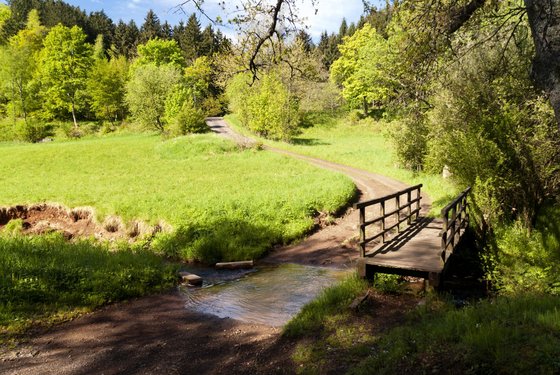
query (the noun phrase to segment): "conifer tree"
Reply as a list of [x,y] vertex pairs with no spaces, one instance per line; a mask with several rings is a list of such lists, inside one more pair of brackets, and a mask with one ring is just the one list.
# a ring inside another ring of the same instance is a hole
[[162,37],[162,27],[159,19],[153,10],[150,9],[146,15],[143,25],[141,26],[138,41],[139,44],[144,44],[149,40]]

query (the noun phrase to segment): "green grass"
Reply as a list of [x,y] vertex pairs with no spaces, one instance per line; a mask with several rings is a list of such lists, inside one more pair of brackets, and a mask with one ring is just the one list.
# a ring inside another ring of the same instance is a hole
[[10,143],[0,145],[2,178],[0,186],[0,204],[7,205],[43,202],[57,202],[70,207],[91,206],[95,208],[97,217],[100,221],[108,215],[118,215],[126,221],[141,220],[153,224],[161,219],[174,227],[173,233],[159,236],[152,244],[157,252],[186,259],[209,262],[258,258],[273,244],[291,241],[313,228],[313,216],[319,211],[333,212],[348,202],[354,194],[354,187],[349,179],[339,174],[319,169],[304,162],[271,153],[240,149],[229,141],[208,134],[180,138],[163,141],[155,135],[136,135],[116,136],[43,144],[22,144]]
[[368,302],[357,311],[352,311],[348,307],[354,298],[364,294],[368,287],[367,283],[352,276],[338,285],[326,290],[320,297],[309,304],[284,327],[284,334],[293,340],[294,350],[292,356],[299,373],[313,374],[347,372],[353,374],[435,373],[480,374],[502,374],[525,373],[552,374],[560,372],[560,296],[520,294],[478,302],[464,308],[457,308],[442,297],[427,295],[425,304],[412,309],[407,315],[404,323],[387,322],[376,320],[377,315],[383,315],[384,304]]
[[437,313],[430,311],[421,313],[419,320],[393,330],[375,343],[375,350],[349,373],[356,374],[392,374],[396,372],[432,373],[537,374],[551,374],[560,372],[560,297],[537,295],[520,295],[513,297],[502,297],[494,301],[485,301],[460,310],[450,309]]
[[77,314],[89,311],[105,304],[163,290],[171,287],[177,280],[176,271],[178,267],[163,262],[161,258],[146,250],[132,250],[125,246],[118,249],[109,249],[109,245],[85,241],[70,243],[58,234],[43,236],[26,237],[4,233],[0,238],[0,343],[7,343],[15,334],[19,334],[38,324],[47,324],[65,320]]
[[[362,169],[393,178],[411,185],[420,183],[424,184],[424,191],[431,197],[433,204],[432,214],[436,214],[458,194],[458,190],[451,181],[445,180],[438,175],[423,173],[416,173],[406,169],[400,168],[397,164],[393,146],[386,130],[390,123],[378,122],[369,119],[353,123],[340,115],[333,115],[318,114],[307,120],[309,127],[302,129],[302,134],[294,138],[291,144],[260,139],[266,144],[307,155],[321,158]],[[229,115],[225,117],[236,129],[248,134],[234,115]]]

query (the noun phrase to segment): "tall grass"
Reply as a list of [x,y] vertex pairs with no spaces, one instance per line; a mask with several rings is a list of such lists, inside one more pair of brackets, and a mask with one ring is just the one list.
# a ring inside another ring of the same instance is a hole
[[551,374],[560,372],[560,297],[537,295],[520,295],[508,298],[502,297],[494,301],[487,301],[459,310],[452,310],[436,313],[432,311],[422,314],[419,321],[393,330],[376,343],[374,353],[364,360],[350,373],[355,374],[392,374],[396,372],[439,373],[529,374]]
[[146,250],[132,250],[126,247],[116,250],[110,250],[108,245],[84,241],[70,243],[58,234],[29,237],[3,234],[0,238],[0,343],[13,333],[19,333],[30,327],[35,322],[46,322],[64,318],[77,312],[88,311],[108,303],[152,293],[171,287],[176,281],[176,266],[164,262],[161,258]]

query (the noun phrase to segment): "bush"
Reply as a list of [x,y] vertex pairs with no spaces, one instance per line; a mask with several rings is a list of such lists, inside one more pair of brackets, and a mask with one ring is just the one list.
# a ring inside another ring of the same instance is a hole
[[299,109],[299,104],[295,97],[282,82],[276,73],[270,72],[262,77],[261,80],[249,86],[250,78],[246,75],[239,75],[235,77],[228,87],[227,93],[230,100],[232,110],[238,114],[241,122],[254,132],[260,135],[271,139],[288,141],[297,133],[300,122]]
[[192,133],[201,133],[206,132],[208,128],[205,122],[205,115],[203,111],[194,107],[190,100],[185,100],[179,112],[175,116],[171,122],[170,129],[171,134],[177,136]]
[[16,131],[20,139],[24,141],[35,143],[45,138],[50,137],[54,135],[54,128],[52,124],[44,123],[38,121],[34,119],[28,119],[27,122],[20,122],[17,124]]

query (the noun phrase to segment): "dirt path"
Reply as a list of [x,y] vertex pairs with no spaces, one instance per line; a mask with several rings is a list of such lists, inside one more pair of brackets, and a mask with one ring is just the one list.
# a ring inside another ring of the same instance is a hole
[[[177,290],[164,295],[147,297],[128,302],[116,304],[56,327],[38,335],[27,343],[14,349],[0,352],[0,374],[227,374],[257,374],[294,373],[295,369],[290,357],[294,344],[281,337],[279,328],[244,323],[230,319],[223,319],[187,311],[184,307],[185,299]],[[351,209],[332,225],[320,230],[298,244],[274,250],[262,262],[286,262],[343,267],[352,267],[357,255],[353,241],[356,234],[357,215]],[[366,199],[399,190],[406,185],[394,180],[357,169],[300,155],[266,146],[268,150],[303,159],[322,167],[345,173],[353,179],[361,192],[361,199]],[[210,127],[218,133],[242,143],[251,143],[252,141],[233,132],[222,119],[214,118],[208,121]]]

